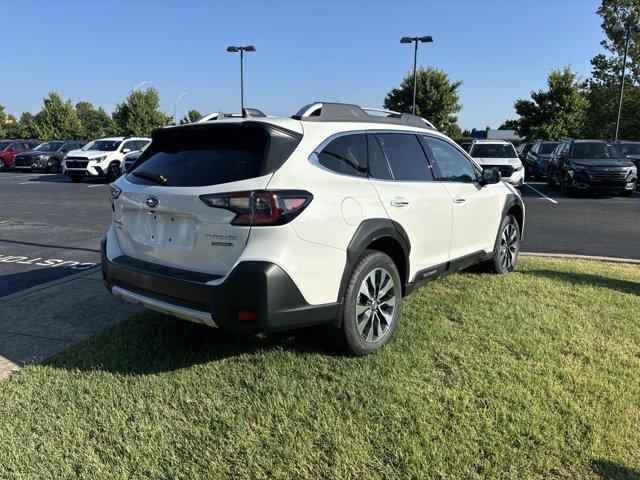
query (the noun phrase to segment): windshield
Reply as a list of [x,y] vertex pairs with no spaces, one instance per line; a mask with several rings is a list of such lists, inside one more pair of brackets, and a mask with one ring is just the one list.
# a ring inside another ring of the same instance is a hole
[[63,144],[63,142],[46,142],[42,144],[33,149],[37,151],[48,152],[54,152],[58,150]]
[[575,159],[619,159],[623,157],[619,149],[614,144],[603,142],[582,142],[573,144],[571,157]]
[[13,142],[9,141],[0,141],[0,150],[3,150],[11,143]]
[[486,144],[475,144],[472,149],[471,154],[472,157],[481,158],[516,158],[517,155],[514,148],[511,144]]
[[97,140],[90,142],[80,150],[87,151],[91,150],[100,151],[115,151],[120,145],[122,141],[116,140]]
[[540,146],[539,151],[538,153],[542,155],[548,155],[552,153],[559,143],[560,142],[543,142]]
[[622,142],[621,147],[622,152],[626,155],[640,155],[640,143],[623,143]]

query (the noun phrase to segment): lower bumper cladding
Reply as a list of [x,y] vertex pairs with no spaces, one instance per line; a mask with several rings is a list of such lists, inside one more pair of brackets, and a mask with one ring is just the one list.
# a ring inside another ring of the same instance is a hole
[[123,255],[110,260],[106,257],[106,238],[101,242],[102,270],[105,286],[116,296],[151,309],[187,320],[233,331],[256,332],[277,331],[333,322],[339,313],[340,302],[312,306],[308,304],[295,284],[285,271],[273,263],[261,261],[248,261],[239,263],[221,284],[209,285],[206,275],[184,270],[142,262]]

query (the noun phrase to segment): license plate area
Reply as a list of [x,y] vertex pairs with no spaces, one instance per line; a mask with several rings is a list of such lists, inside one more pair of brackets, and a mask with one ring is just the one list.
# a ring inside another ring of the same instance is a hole
[[130,211],[124,214],[124,219],[125,227],[135,241],[144,244],[179,249],[192,249],[194,244],[196,225],[196,220],[193,216],[181,214],[145,211]]

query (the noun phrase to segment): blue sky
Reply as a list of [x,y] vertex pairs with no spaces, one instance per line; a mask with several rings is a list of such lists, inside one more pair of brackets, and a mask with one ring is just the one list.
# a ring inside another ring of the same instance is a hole
[[239,110],[239,58],[225,51],[228,44],[255,44],[258,51],[247,56],[245,64],[246,104],[276,115],[291,115],[301,106],[313,100],[334,100],[381,107],[384,96],[412,67],[412,47],[398,43],[401,36],[431,34],[436,43],[420,45],[419,64],[443,69],[452,79],[463,81],[459,122],[463,128],[497,126],[508,118],[514,118],[513,101],[545,86],[548,70],[569,65],[586,78],[590,72],[589,60],[603,49],[598,45],[603,36],[595,0],[513,0],[331,1],[236,1],[154,0],[100,1],[44,0],[18,1],[2,0],[2,58],[6,67],[0,75],[0,101],[9,113],[37,112],[48,91],[55,90],[74,101],[85,99],[110,111],[138,83],[149,80],[160,91],[162,108],[172,115],[174,98],[184,91],[188,92],[179,103],[179,115],[192,107],[204,112]]

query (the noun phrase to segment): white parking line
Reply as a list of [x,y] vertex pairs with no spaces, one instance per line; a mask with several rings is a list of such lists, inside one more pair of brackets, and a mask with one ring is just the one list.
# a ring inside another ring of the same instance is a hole
[[540,191],[534,187],[530,185],[525,183],[524,186],[528,187],[535,191],[537,193],[543,198],[549,201],[554,204],[558,204],[559,202],[547,196]]
[[102,184],[91,184],[93,185],[89,185],[86,187],[91,188],[105,186]]

